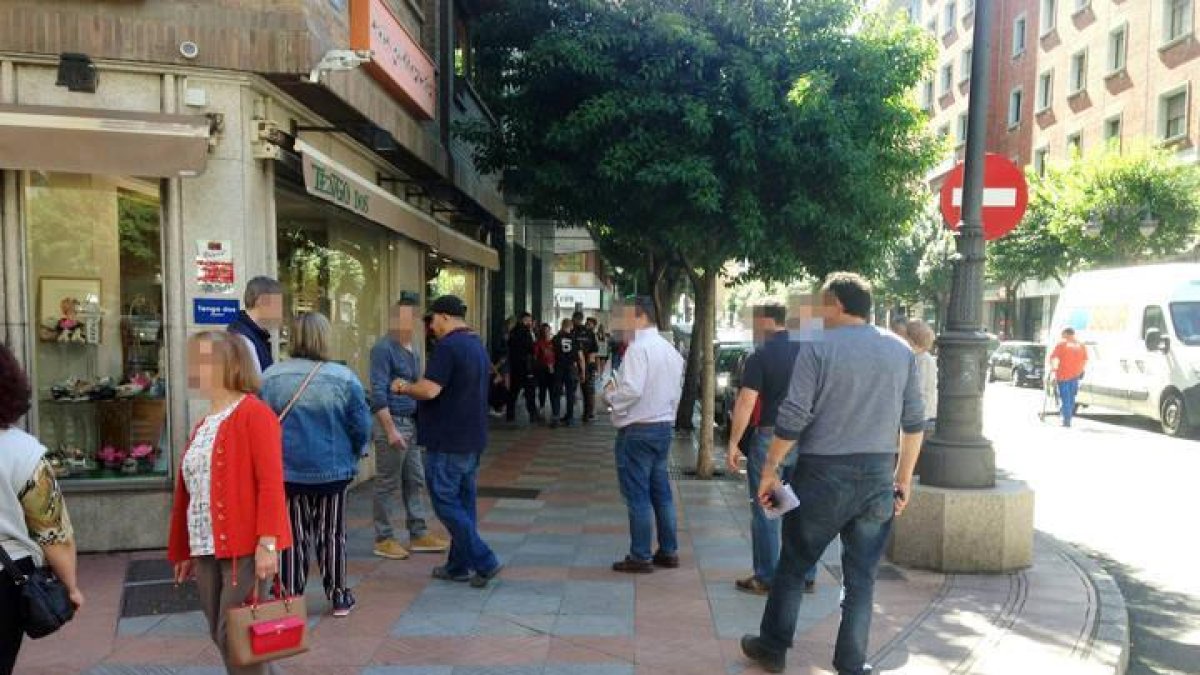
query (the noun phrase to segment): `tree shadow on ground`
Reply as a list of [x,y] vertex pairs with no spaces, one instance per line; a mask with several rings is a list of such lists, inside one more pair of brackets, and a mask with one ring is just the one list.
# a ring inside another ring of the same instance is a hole
[[1200,632],[1200,598],[1169,590],[1139,578],[1139,570],[1110,559],[1096,551],[1079,547],[1108,571],[1118,583],[1126,602],[1129,614],[1131,637],[1130,660],[1128,675],[1172,675],[1198,672],[1200,668],[1200,643],[1182,641],[1190,634],[1193,641]]

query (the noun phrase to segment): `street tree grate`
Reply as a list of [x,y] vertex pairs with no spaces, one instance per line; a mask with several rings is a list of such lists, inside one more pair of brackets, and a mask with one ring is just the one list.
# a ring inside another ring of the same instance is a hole
[[528,488],[517,488],[497,486],[479,486],[477,489],[477,497],[484,498],[496,498],[526,500],[535,500],[539,498],[541,490]]
[[121,618],[162,615],[200,610],[197,587],[193,581],[178,586],[174,584],[173,566],[167,560],[133,560],[127,566],[121,606]]

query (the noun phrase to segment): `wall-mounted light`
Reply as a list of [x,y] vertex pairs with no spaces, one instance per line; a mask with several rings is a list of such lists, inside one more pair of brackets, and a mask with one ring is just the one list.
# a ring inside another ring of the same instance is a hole
[[311,71],[308,77],[309,82],[315,84],[319,83],[321,73],[328,72],[353,70],[372,60],[374,53],[370,50],[332,50],[327,52]]
[[98,73],[94,64],[88,55],[79,53],[61,53],[57,75],[56,86],[65,86],[70,92],[95,93],[98,86]]

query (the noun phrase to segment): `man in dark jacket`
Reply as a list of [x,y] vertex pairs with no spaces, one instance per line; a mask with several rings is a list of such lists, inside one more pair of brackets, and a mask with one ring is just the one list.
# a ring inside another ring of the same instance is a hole
[[271,330],[279,327],[283,319],[283,286],[275,279],[263,275],[250,280],[245,288],[244,301],[245,309],[240,311],[235,319],[228,326],[228,330],[241,336],[253,354],[260,374],[274,364],[271,342]]
[[541,421],[541,415],[536,406],[536,386],[534,364],[534,336],[532,330],[533,323],[531,314],[527,312],[521,314],[508,339],[508,359],[510,379],[510,386],[506,417],[507,421],[511,422],[515,420],[516,410],[516,402],[523,391],[530,421]]

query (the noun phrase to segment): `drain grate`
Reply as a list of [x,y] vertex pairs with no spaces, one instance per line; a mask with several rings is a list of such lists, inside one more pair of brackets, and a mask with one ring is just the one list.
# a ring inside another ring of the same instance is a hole
[[496,498],[526,500],[536,500],[540,495],[541,490],[528,488],[517,488],[497,486],[479,486],[477,489],[477,497],[484,498]]
[[121,618],[149,616],[198,611],[200,607],[196,585],[193,581],[177,587],[171,582],[124,587]]
[[127,567],[125,578],[125,585],[151,583],[173,583],[173,567],[170,562],[164,559],[154,560],[135,560],[130,562]]

